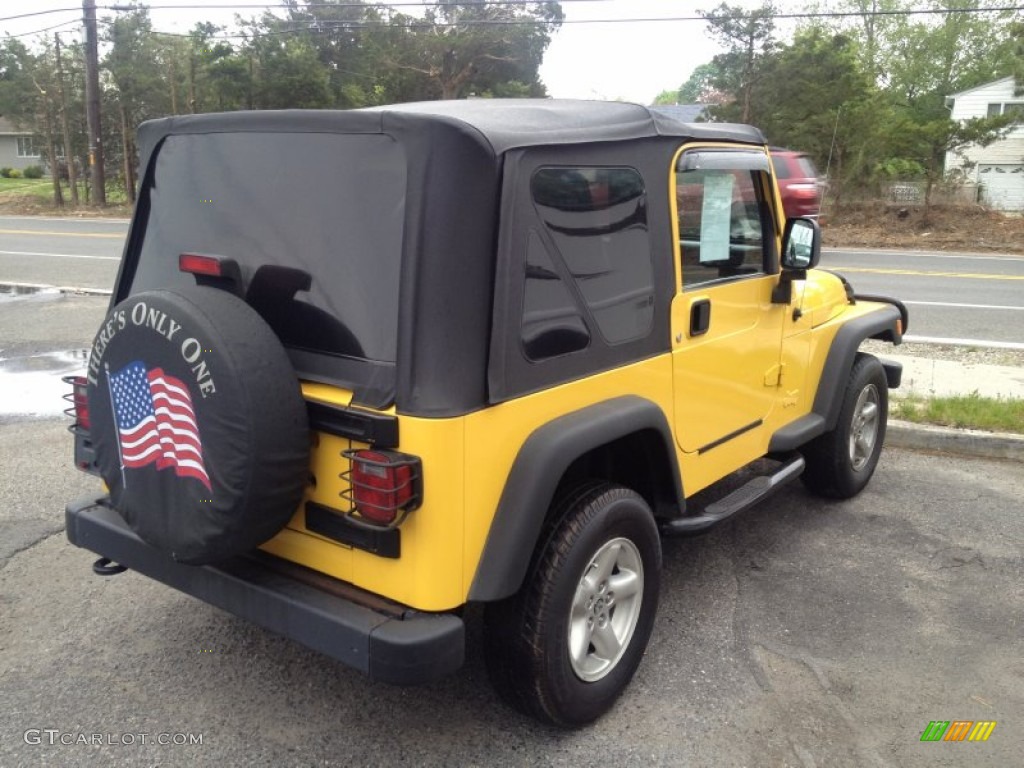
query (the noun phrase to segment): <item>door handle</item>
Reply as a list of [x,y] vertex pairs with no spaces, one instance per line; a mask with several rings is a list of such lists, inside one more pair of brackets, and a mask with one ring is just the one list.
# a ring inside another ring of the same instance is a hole
[[709,330],[711,315],[711,304],[709,299],[701,299],[694,302],[691,306],[689,336],[694,337],[705,334]]

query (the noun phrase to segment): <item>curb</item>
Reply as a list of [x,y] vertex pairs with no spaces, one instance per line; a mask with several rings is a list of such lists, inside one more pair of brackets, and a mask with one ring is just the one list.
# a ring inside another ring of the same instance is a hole
[[886,447],[893,447],[982,458],[1005,459],[1024,462],[1024,435],[995,433],[918,424],[891,419],[888,424],[885,443]]

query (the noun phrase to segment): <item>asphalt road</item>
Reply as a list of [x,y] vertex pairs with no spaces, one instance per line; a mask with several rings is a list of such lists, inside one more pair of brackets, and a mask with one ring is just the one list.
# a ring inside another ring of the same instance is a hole
[[0,217],[0,283],[16,283],[82,287],[109,291],[113,284],[122,253],[128,224],[122,220],[27,217]]
[[986,340],[1021,344],[1024,349],[1024,256],[938,253],[931,254],[901,251],[827,249],[822,256],[821,266],[844,275],[858,292],[866,295],[881,294],[899,297],[911,310],[910,335],[961,340]]
[[[408,689],[376,684],[353,671],[131,572],[105,580],[90,573],[93,556],[68,544],[62,533],[64,502],[98,485],[70,467],[70,439],[60,418],[27,416],[11,398],[0,399],[0,703],[0,765],[151,765],[730,766],[1017,766],[1024,751],[1024,475],[1017,464],[887,451],[869,489],[849,503],[824,503],[792,485],[762,507],[699,538],[664,542],[663,594],[652,642],[635,680],[614,710],[592,727],[565,734],[544,728],[502,706],[487,683],[479,644],[479,612],[467,612],[470,643],[466,667],[438,684]],[[6,358],[43,361],[21,373],[39,373],[55,351],[84,347],[105,310],[103,298],[43,295],[0,301],[0,345]],[[996,727],[985,743],[921,743],[921,733],[934,720],[995,721]]]
[[[887,294],[905,300],[912,310],[911,336],[917,338],[1024,344],[1024,256],[935,254],[901,251],[825,250],[821,266],[843,273],[861,294]],[[20,217],[0,217],[0,283],[25,283],[109,290],[114,282],[127,228],[125,221]]]

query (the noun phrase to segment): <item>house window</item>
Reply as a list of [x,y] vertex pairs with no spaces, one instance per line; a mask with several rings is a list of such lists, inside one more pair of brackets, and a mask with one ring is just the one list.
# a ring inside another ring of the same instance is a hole
[[1010,103],[992,103],[988,105],[987,116],[991,118],[1003,115],[1017,115],[1024,116],[1024,102],[1012,102]]
[[40,152],[36,149],[34,137],[17,137],[17,156],[24,158],[33,158],[40,157]]

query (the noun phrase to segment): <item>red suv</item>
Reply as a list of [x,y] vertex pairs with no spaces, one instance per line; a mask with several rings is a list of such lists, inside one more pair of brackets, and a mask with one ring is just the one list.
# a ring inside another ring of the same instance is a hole
[[816,167],[808,154],[787,149],[773,147],[770,151],[786,217],[791,218],[802,217],[819,218],[821,203],[821,190]]

